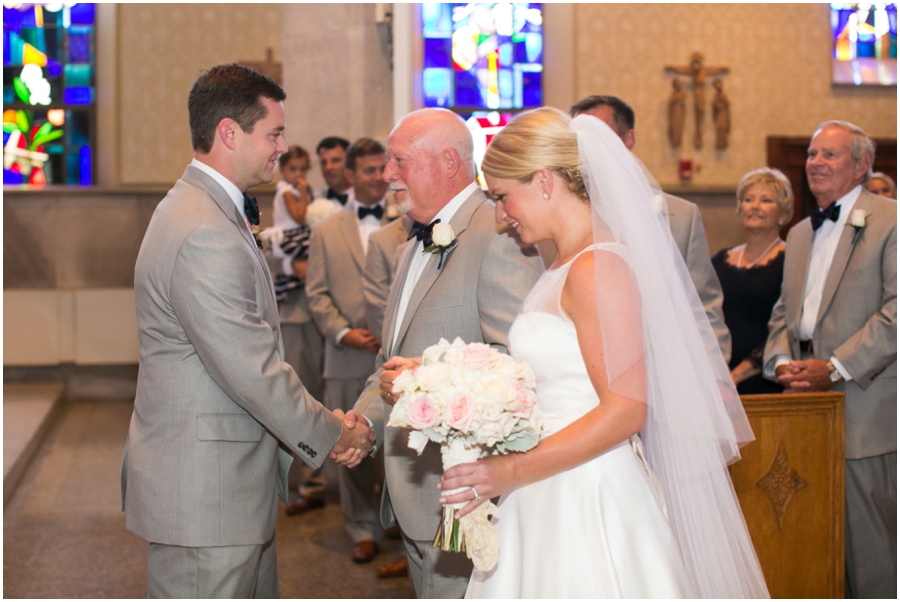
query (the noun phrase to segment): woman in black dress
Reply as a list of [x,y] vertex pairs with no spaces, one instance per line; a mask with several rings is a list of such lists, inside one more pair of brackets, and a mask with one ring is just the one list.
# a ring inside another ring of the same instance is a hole
[[743,177],[737,188],[737,210],[746,234],[746,243],[717,253],[712,260],[724,293],[724,318],[732,337],[732,357],[729,366],[733,380],[740,394],[779,393],[783,388],[776,383],[764,380],[761,375],[763,350],[768,336],[767,326],[772,310],[780,295],[784,263],[784,242],[779,235],[779,229],[789,218],[792,211],[793,197],[790,182],[778,169],[762,168],[750,172]]

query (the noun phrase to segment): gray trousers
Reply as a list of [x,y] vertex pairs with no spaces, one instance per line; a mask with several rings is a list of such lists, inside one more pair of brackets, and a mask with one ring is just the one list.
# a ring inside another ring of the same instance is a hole
[[274,532],[272,538],[264,544],[215,547],[187,547],[150,543],[148,557],[148,598],[280,598],[276,544]]
[[[383,461],[381,456],[367,456],[359,465],[351,469],[338,465],[338,484],[342,517],[347,531],[354,543],[365,541],[378,541],[382,533],[379,515],[379,500],[376,494],[376,485],[379,481],[379,475],[383,475],[383,468],[379,469],[378,463]],[[342,379],[326,378],[324,404],[330,411],[339,408],[346,412],[352,409],[365,386],[367,377]]]
[[897,598],[897,453],[893,453],[855,460],[845,460],[846,521],[845,544],[846,579],[846,598]]
[[[304,386],[316,400],[323,401],[324,391],[323,367],[324,349],[323,337],[312,321],[303,323],[288,323],[282,322],[281,327],[285,353],[285,361],[294,369]],[[327,480],[322,468],[313,469],[296,456],[289,473],[289,482],[296,485],[301,496],[315,499],[324,500]]]
[[472,562],[468,559],[465,553],[443,552],[432,545],[432,541],[413,540],[404,533],[403,539],[407,554],[409,574],[414,586],[417,598],[459,599],[464,597],[473,568]]

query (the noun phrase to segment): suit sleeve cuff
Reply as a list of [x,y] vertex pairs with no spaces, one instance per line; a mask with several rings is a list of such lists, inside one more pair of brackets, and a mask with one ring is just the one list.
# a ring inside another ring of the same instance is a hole
[[335,342],[337,346],[342,346],[341,342],[343,338],[351,329],[345,327],[345,328],[338,332],[338,333],[335,338]]

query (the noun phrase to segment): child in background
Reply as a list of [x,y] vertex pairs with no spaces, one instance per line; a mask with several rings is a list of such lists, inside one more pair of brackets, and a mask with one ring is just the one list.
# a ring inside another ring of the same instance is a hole
[[283,178],[277,183],[273,206],[273,227],[285,230],[296,228],[306,223],[307,206],[312,198],[313,193],[306,180],[310,165],[310,157],[307,151],[296,145],[289,147],[287,152],[279,156],[279,168]]

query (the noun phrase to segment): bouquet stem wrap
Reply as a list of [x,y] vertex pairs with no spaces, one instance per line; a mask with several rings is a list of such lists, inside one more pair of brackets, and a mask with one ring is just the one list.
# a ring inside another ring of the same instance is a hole
[[[433,543],[434,547],[444,551],[465,552],[478,570],[489,571],[496,565],[499,553],[499,539],[488,518],[497,511],[497,507],[491,502],[483,504],[461,519],[455,517],[456,511],[470,502],[443,505],[442,518]],[[455,465],[477,461],[483,454],[479,447],[467,447],[464,441],[453,440],[441,445],[442,460],[444,471]],[[467,490],[468,487],[445,492],[451,494]]]

